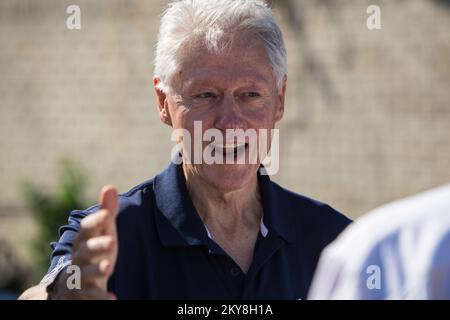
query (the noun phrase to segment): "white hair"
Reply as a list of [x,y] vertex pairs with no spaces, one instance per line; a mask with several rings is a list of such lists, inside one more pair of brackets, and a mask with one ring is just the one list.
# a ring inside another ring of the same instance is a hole
[[284,77],[287,73],[287,57],[283,37],[270,8],[264,2],[257,0],[178,0],[170,3],[161,20],[156,49],[154,74],[161,80],[156,87],[165,92],[169,92],[173,76],[178,72],[182,56],[191,45],[196,44],[202,44],[209,50],[217,52],[225,48],[219,42],[227,37],[232,37],[246,31],[262,40],[270,65],[274,73],[277,87],[281,87]]

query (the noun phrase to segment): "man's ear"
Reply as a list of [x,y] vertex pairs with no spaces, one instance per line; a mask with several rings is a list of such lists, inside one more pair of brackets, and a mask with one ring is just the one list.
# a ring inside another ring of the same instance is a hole
[[158,89],[158,85],[161,81],[158,77],[154,77],[153,81],[154,85],[154,88],[156,96],[156,101],[159,115],[162,122],[172,127],[172,123],[170,115],[168,108],[168,98],[166,94],[159,87]]
[[277,122],[281,120],[283,116],[284,112],[285,98],[287,82],[287,75],[285,75],[283,79],[281,88],[279,89],[278,90],[277,108],[275,118],[275,122]]

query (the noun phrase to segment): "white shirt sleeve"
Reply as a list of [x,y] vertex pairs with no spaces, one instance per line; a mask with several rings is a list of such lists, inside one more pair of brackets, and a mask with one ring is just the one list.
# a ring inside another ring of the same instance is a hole
[[323,251],[309,293],[308,299],[450,299],[450,185],[448,185],[380,208],[358,220],[353,224],[333,243]]

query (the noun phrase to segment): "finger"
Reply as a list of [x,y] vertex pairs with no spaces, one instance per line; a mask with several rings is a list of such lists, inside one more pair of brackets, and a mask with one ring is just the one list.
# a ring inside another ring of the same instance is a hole
[[111,185],[108,185],[103,187],[100,193],[99,200],[100,205],[102,209],[106,209],[110,211],[114,218],[118,215],[120,205],[119,207],[118,193],[116,187],[115,187]]
[[105,232],[105,230],[110,229],[115,225],[115,220],[113,216],[107,209],[102,209],[90,215],[81,220],[80,239],[77,240],[86,240],[93,237],[99,236]]
[[104,286],[107,282],[107,281],[113,270],[113,266],[111,261],[107,259],[103,259],[98,263],[85,266],[81,271],[81,276],[82,288],[98,287],[100,288],[104,287],[106,290],[106,286]]
[[90,238],[87,240],[79,243],[79,244],[74,252],[73,260],[75,264],[82,266],[84,265],[97,263],[106,258],[110,258],[114,255],[115,249],[117,242],[114,237],[109,235],[105,236],[102,236]]
[[103,187],[99,197],[99,202],[102,209],[108,210],[110,215],[113,215],[109,218],[111,218],[102,230],[102,234],[108,234],[116,236],[116,229],[115,220],[118,214],[120,207],[117,189],[111,185],[107,186]]

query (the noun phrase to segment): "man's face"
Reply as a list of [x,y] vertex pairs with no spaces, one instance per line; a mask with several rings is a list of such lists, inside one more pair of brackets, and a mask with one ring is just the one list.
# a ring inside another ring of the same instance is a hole
[[[169,122],[174,129],[186,129],[191,135],[191,149],[183,147],[184,161],[184,168],[189,173],[195,174],[209,185],[225,192],[239,189],[249,182],[255,175],[261,159],[251,163],[249,156],[251,142],[247,136],[242,139],[227,140],[228,129],[236,129],[249,130],[257,133],[255,151],[260,143],[265,143],[270,149],[270,131],[283,115],[284,103],[285,85],[278,90],[276,86],[275,78],[264,49],[260,41],[246,37],[242,37],[235,40],[232,47],[223,54],[214,54],[203,48],[195,49],[184,59],[179,72],[174,78],[173,87],[173,92],[165,97],[165,106]],[[215,148],[208,149],[210,154],[224,158],[221,164],[208,164],[202,160],[200,164],[195,164],[193,152],[195,140],[200,141],[203,152],[210,144],[218,141],[202,141],[203,133],[212,128],[218,129],[222,133],[223,141],[215,144]],[[194,121],[200,121],[202,129],[202,136],[194,136]],[[268,131],[268,140],[261,139],[260,128]],[[245,157],[245,163],[240,165],[236,162],[239,157]],[[187,164],[185,160],[188,153],[193,164]],[[234,160],[232,164],[227,163],[227,155]]]

